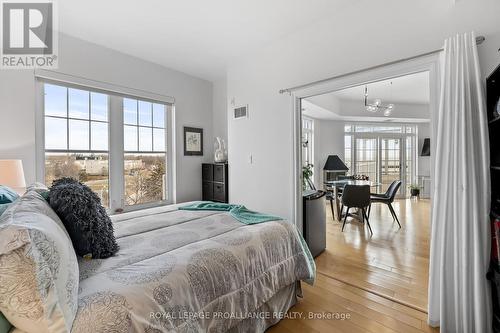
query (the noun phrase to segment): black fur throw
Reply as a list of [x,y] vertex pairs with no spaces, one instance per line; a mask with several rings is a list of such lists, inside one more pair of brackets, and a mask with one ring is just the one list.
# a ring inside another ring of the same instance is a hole
[[104,208],[101,204],[100,198],[87,186],[72,178],[62,178],[54,181],[50,190],[48,201],[50,205],[61,219],[65,226],[72,241],[76,254],[80,256],[86,256],[91,255],[91,258],[107,258],[115,254],[119,249],[114,236],[114,231],[112,223]]

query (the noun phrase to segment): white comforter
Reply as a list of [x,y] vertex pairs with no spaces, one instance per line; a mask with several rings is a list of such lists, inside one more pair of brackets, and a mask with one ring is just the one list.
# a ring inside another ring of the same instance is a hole
[[78,312],[71,332],[146,332],[225,332],[232,328],[267,301],[281,289],[300,280],[311,280],[314,276],[314,270],[295,227],[286,221],[276,221],[253,225],[243,225],[226,213],[207,211],[191,211],[177,210],[176,206],[168,206],[114,216],[115,232],[120,249],[116,256],[102,260],[80,261],[80,283]]

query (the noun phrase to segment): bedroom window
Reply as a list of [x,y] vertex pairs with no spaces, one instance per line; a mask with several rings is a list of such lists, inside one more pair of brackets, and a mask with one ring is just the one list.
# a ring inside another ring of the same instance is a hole
[[104,206],[109,207],[109,180],[108,119],[108,95],[96,92],[50,84],[44,84],[45,148],[45,182],[49,187],[53,180],[63,177],[71,177],[77,179],[88,186],[99,195]]
[[124,163],[125,195],[125,205],[134,205],[166,200],[166,147],[165,143],[166,135],[166,105],[136,99],[124,98],[123,103],[124,127],[124,148],[125,152]]
[[54,180],[64,177],[74,178],[87,185],[100,196],[102,203],[111,213],[119,211],[129,211],[173,202],[175,187],[172,162],[173,154],[172,144],[174,111],[173,98],[124,87],[114,86],[94,81],[82,80],[83,83],[67,83],[54,79],[39,78],[36,86],[38,91],[36,120],[37,124],[37,180],[50,186]]

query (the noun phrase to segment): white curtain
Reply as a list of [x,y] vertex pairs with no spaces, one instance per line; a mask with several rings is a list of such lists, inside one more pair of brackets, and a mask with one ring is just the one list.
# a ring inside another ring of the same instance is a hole
[[433,174],[432,220],[429,289],[429,325],[440,326],[442,333],[472,333],[491,332],[492,320],[490,290],[486,277],[489,263],[490,243],[489,209],[490,203],[489,143],[485,100],[474,33],[468,33],[446,40],[441,60],[441,80],[440,103],[434,126],[435,150],[432,155],[434,163]]

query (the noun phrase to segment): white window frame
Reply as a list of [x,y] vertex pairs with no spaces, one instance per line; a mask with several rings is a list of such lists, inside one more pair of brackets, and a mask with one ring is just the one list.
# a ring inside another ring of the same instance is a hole
[[[49,153],[72,154],[108,154],[108,200],[111,208],[111,176],[109,173],[111,165],[110,134],[110,116],[111,112],[110,107],[110,101],[111,95],[85,87],[52,82],[47,80],[42,82],[41,86],[42,106],[42,126],[41,130],[44,132],[43,139],[43,178],[39,179],[37,176],[37,182],[45,183],[45,170],[46,154]],[[89,119],[72,118],[69,114],[69,89],[77,89],[89,92],[89,99],[90,97],[91,93],[97,92],[102,93],[107,95],[107,121],[92,120],[91,115],[91,102],[89,101]],[[60,86],[66,88],[66,116],[64,117],[49,115],[45,115],[44,104],[44,84],[51,84]],[[66,138],[66,145],[67,149],[47,149],[45,146],[45,122],[46,118],[63,119],[67,121]],[[89,135],[88,150],[70,149],[70,128],[69,124],[71,120],[84,121],[89,122]],[[108,137],[108,150],[92,150],[92,133],[91,126],[92,122],[103,123],[107,123]]]
[[[44,87],[45,83],[86,90],[108,94],[108,125],[109,190],[109,199],[110,205],[109,210],[112,214],[118,209],[125,211],[131,211],[176,203],[176,165],[175,158],[176,154],[175,137],[175,99],[172,97],[151,93],[145,91],[129,88],[46,70],[35,70],[35,103],[36,117],[35,121],[36,155],[36,178],[37,182],[45,183],[45,132]],[[165,134],[167,186],[167,200],[129,206],[125,206],[124,193],[124,167],[123,100],[127,97],[166,105],[166,123]]]
[[[307,162],[311,164],[314,164],[314,120],[311,118],[304,116],[302,116],[302,133],[303,137],[306,133],[310,138],[310,142],[307,148],[307,152],[308,156],[306,158]],[[311,126],[310,128],[305,127],[304,125],[305,121],[310,122]]]
[[[158,206],[158,204],[167,204],[171,202],[170,198],[169,183],[167,179],[165,186],[167,186],[166,199],[158,201],[139,204],[129,205],[126,204],[124,196],[122,194],[123,202],[122,204],[124,211],[128,211]],[[137,136],[138,143],[137,146],[138,151],[132,151],[126,150],[124,146],[122,157],[126,155],[142,155],[157,154],[165,154],[166,159],[165,164],[167,167],[168,163],[168,152],[167,139],[165,136],[165,151],[154,151],[154,145],[152,142],[151,151],[141,151],[139,145],[139,130]],[[152,136],[151,138],[153,141],[153,129],[159,127],[151,126],[146,126],[140,125],[138,120],[136,125],[125,124],[123,120],[123,112],[118,112],[122,114],[121,122],[123,131],[126,126],[131,126],[139,128],[150,128]],[[167,121],[170,105],[163,103],[159,103],[165,106],[165,127],[163,129],[167,137],[169,128]],[[146,101],[158,104],[158,102],[154,102],[149,100],[145,100],[141,98],[128,96],[128,97],[120,98],[121,105],[120,109],[124,111],[123,102],[124,98],[136,100],[137,102]],[[124,163],[121,163],[122,167],[123,181],[123,187],[125,187]],[[137,104],[137,117],[139,117],[139,107]],[[124,139],[124,133],[122,132],[120,137]],[[123,188],[123,194],[125,194],[125,188]],[[167,168],[165,172],[168,172]]]

